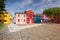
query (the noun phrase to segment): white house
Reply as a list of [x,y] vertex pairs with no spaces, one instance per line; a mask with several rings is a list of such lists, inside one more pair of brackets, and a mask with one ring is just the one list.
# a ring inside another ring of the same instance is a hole
[[27,22],[27,17],[25,13],[21,12],[16,12],[15,15],[15,23],[18,24],[26,24]]

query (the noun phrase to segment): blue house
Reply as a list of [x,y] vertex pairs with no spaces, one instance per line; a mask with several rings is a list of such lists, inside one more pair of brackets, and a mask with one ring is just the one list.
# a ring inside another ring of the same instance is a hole
[[41,23],[41,21],[43,17],[43,16],[39,14],[35,14],[37,15],[34,15],[34,23]]

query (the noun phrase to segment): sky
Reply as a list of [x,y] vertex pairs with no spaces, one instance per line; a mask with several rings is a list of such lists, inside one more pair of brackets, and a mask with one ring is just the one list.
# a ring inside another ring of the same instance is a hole
[[60,0],[7,0],[6,3],[6,9],[9,13],[10,11],[10,13],[13,17],[15,14],[15,12],[23,12],[28,9],[31,9],[35,12],[33,13],[38,13],[42,14],[43,12],[43,10],[47,9],[45,8],[56,7],[60,7]]

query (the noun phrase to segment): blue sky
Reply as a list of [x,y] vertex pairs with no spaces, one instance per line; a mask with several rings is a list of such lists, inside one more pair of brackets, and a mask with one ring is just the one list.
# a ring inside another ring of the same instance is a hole
[[60,7],[60,0],[7,0],[6,3],[6,9],[9,13],[10,11],[10,14],[14,16],[15,12],[23,12],[28,9],[32,9],[35,13],[42,13],[44,9],[51,7]]

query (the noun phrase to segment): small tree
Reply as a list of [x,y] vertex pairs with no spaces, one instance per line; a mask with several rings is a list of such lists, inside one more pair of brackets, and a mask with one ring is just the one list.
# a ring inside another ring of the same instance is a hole
[[60,16],[60,8],[59,7],[55,7],[53,8],[49,8],[44,10],[43,13],[44,14],[45,14],[50,17],[51,17],[51,19],[55,20],[56,18],[56,17]]
[[6,11],[5,8],[5,1],[7,0],[0,0],[0,11]]

